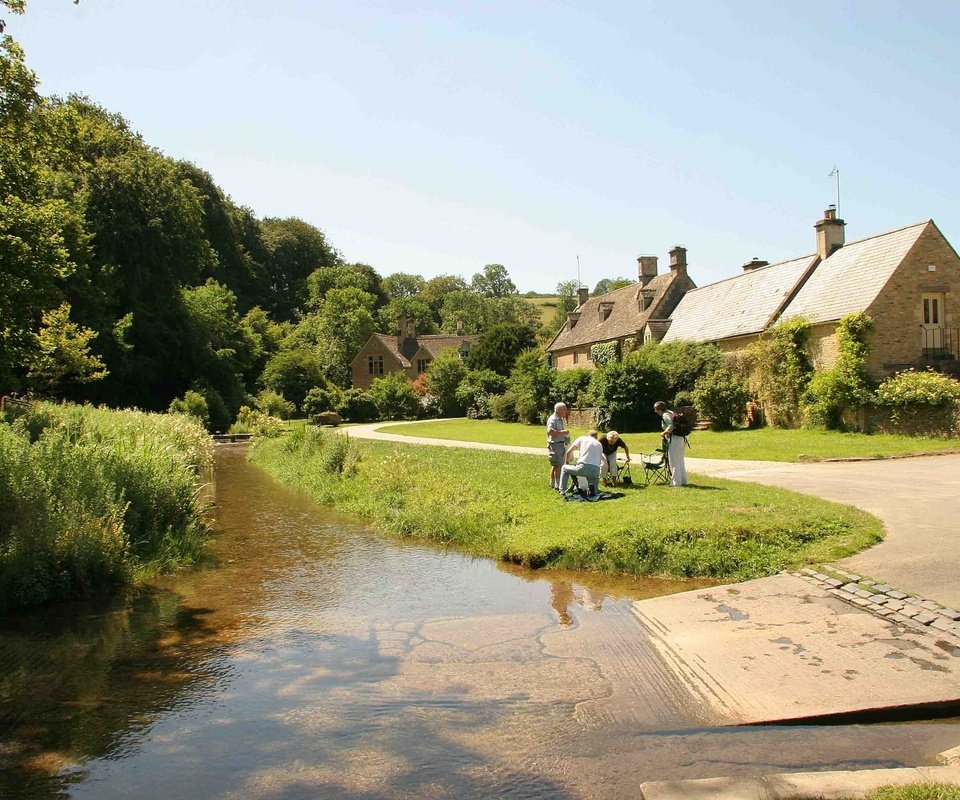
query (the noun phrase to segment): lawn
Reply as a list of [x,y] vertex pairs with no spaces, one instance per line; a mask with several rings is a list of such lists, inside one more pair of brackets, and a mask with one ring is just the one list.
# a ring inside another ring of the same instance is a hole
[[[771,428],[722,432],[710,431],[695,431],[689,438],[688,457],[779,461],[788,462],[857,457],[866,458],[949,451],[960,451],[960,442],[954,439],[909,437],[900,435],[843,433],[823,430],[787,430]],[[377,430],[403,435],[537,447],[544,447],[546,440],[544,427],[490,420],[471,420],[466,418],[399,425],[385,425]],[[650,452],[659,445],[660,438],[657,432],[633,433],[621,432],[632,452]],[[573,436],[587,433],[585,429],[573,428]]]
[[363,517],[383,531],[445,543],[466,552],[535,567],[570,567],[616,573],[745,579],[771,574],[805,563],[829,562],[867,547],[882,538],[880,521],[856,509],[774,488],[716,479],[698,479],[694,487],[676,489],[665,486],[627,489],[619,499],[594,503],[567,503],[549,488],[545,459],[535,456],[353,440],[332,432],[303,427],[279,439],[259,441],[250,456],[284,482],[305,489],[320,502]]

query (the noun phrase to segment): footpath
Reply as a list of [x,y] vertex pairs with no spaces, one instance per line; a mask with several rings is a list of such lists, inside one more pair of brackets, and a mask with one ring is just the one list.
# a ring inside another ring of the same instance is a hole
[[[888,530],[884,541],[864,552],[835,563],[793,573],[635,602],[633,613],[668,666],[711,715],[732,725],[792,722],[834,722],[943,714],[960,705],[960,454],[867,461],[792,463],[687,458],[694,484],[698,475],[763,483],[859,507],[881,519]],[[762,777],[758,778],[644,784],[640,789],[647,800],[681,798],[788,798],[800,793],[839,798],[858,797],[876,785],[934,779],[960,784],[960,760],[950,767]],[[350,436],[433,446],[460,447],[543,455],[543,449],[424,438],[376,432],[381,424],[350,427]]]

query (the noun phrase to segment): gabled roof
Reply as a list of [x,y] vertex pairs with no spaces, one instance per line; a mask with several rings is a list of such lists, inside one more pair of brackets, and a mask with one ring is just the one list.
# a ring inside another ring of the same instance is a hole
[[[636,335],[656,308],[678,273],[672,271],[654,276],[644,288],[635,283],[589,299],[576,310],[581,314],[573,330],[568,330],[566,324],[554,338],[548,347],[549,352]],[[653,300],[644,311],[640,311],[638,300],[641,291],[652,293]],[[604,319],[600,316],[600,303],[610,307],[610,314]]]
[[724,280],[688,291],[671,314],[672,323],[662,341],[666,342],[679,340],[710,341],[760,332],[764,329],[817,260],[816,254],[751,270]]
[[926,228],[933,225],[931,220],[846,244],[832,254],[819,265],[784,311],[782,317],[802,316],[812,323],[836,321],[847,314],[866,310],[874,300]]
[[[409,357],[401,351],[397,336],[379,333],[373,333],[371,339],[377,339],[392,356],[405,368],[409,368],[411,364],[410,358],[414,358],[421,349],[427,352],[430,356],[435,358],[441,351],[450,348],[457,348],[464,343],[472,345],[478,336],[473,335],[438,334],[430,335],[418,335],[404,343],[404,349],[410,353]],[[366,346],[364,345],[357,357],[362,354]]]

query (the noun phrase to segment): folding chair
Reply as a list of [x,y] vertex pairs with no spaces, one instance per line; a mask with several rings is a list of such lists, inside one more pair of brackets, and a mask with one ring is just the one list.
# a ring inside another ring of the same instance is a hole
[[671,479],[668,452],[664,449],[657,449],[653,453],[641,455],[640,460],[643,468],[644,480],[644,485],[657,484],[669,484]]

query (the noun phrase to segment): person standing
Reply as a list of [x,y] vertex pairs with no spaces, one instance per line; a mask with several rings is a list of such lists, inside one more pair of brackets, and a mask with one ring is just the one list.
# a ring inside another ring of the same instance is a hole
[[631,460],[628,447],[617,431],[611,431],[598,435],[604,457],[601,463],[601,480],[608,478],[609,482],[614,485],[617,483],[618,473],[617,450],[622,448],[625,452],[625,461],[628,465]]
[[674,434],[674,413],[663,401],[659,401],[654,404],[654,410],[661,418],[663,444],[664,450],[668,453],[668,457],[671,474],[671,486],[687,486],[687,476],[685,466],[685,449],[687,444],[685,437]]
[[562,402],[555,405],[553,414],[548,418],[546,427],[548,455],[551,467],[550,478],[551,489],[559,489],[560,483],[561,469],[565,462],[566,451],[570,438],[570,433],[566,426],[565,421],[568,415],[567,406]]
[[564,461],[568,461],[574,451],[578,451],[577,463],[573,465],[566,463],[562,466],[559,492],[564,495],[570,475],[575,478],[584,477],[590,485],[596,487],[599,482],[601,464],[603,457],[602,448],[597,438],[597,430],[591,430],[588,435],[579,437],[566,451]]

